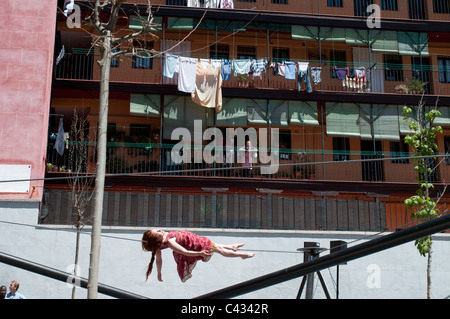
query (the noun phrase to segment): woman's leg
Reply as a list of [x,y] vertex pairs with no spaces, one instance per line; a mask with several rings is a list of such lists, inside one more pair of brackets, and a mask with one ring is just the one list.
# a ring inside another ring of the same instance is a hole
[[237,250],[238,248],[243,246],[245,244],[228,245],[224,245],[215,243],[215,249],[214,251],[220,254],[225,257],[240,257],[243,259],[250,258],[254,256],[254,253],[238,252]]

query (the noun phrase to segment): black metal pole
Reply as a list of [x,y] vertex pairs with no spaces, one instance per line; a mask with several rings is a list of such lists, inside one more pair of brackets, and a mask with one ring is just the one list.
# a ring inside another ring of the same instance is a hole
[[290,267],[259,277],[231,286],[203,295],[196,297],[196,299],[215,298],[230,298],[264,288],[318,271],[355,259],[359,258],[397,246],[431,234],[443,231],[450,228],[450,214],[422,224],[411,227],[407,229],[386,235],[381,237],[325,256]]
[[[88,279],[80,277],[74,277],[72,274],[65,272],[20,258],[4,253],[0,252],[0,262],[29,271],[48,277],[61,281],[71,283],[69,279],[74,278],[79,282],[79,286],[83,288],[87,288]],[[103,294],[122,299],[149,299],[143,296],[132,293],[113,287],[98,283],[98,292]]]

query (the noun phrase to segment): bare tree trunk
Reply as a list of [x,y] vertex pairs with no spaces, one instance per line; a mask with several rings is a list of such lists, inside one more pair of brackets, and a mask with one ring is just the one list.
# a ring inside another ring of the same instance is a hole
[[427,299],[431,299],[431,267],[432,251],[432,247],[431,244],[427,255]]
[[112,32],[109,30],[105,30],[105,35],[103,38],[103,44],[101,48],[102,59],[99,61],[100,69],[100,104],[98,130],[97,158],[96,175],[94,193],[94,210],[92,216],[92,225],[91,246],[88,285],[88,299],[96,299],[98,295],[98,278],[100,254],[101,242],[101,235],[104,189],[106,160],[107,128],[108,120],[109,86],[111,58],[111,46]]
[[[79,244],[81,231],[80,226],[77,226],[76,246],[75,251],[75,257],[74,264],[76,268],[78,266],[79,254]],[[72,299],[75,299],[76,285],[73,285],[72,292]],[[76,269],[74,270],[75,274],[73,275],[77,275],[76,273]],[[79,223],[81,221],[78,221],[78,225]]]

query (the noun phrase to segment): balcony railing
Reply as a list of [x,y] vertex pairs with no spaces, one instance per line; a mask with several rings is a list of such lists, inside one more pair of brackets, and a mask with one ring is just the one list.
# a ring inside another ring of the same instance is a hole
[[[183,163],[179,164],[174,161],[173,145],[166,145],[147,143],[131,143],[114,142],[108,143],[106,168],[107,174],[124,175],[165,175],[240,178],[302,180],[368,182],[407,183],[416,183],[412,154],[407,153],[389,152],[383,153],[363,152],[282,149],[272,155],[275,160],[265,164],[260,161],[261,156],[253,160],[251,171],[243,163],[243,159],[239,157],[240,151],[236,148],[227,159],[228,163],[207,163],[203,160],[197,164],[193,158],[191,163]],[[62,157],[57,153],[53,145],[49,144],[47,155],[47,169],[49,173],[56,172],[70,172],[75,171],[75,167],[70,166],[70,154],[76,154],[70,149],[75,147],[75,143],[69,142],[68,148]],[[445,155],[439,155],[434,159],[429,159],[429,167],[433,170],[429,177],[430,182],[443,183],[450,179],[450,162]],[[95,143],[90,143],[88,154],[81,170],[84,174],[95,174]],[[271,163],[275,168],[269,175],[265,169]]]
[[[419,66],[411,64],[371,63],[309,60],[309,67],[321,67],[320,76],[320,82],[315,83],[311,74],[310,81],[313,91],[324,91],[362,93],[409,93],[408,88],[409,81],[415,78],[427,83],[424,88],[426,94],[433,94],[442,96],[450,95],[450,71],[446,65],[434,66]],[[137,68],[130,59],[125,58],[120,61],[113,61],[110,82],[171,85],[176,86],[176,73],[174,79],[165,78],[162,74],[163,58],[153,58],[146,68]],[[67,54],[56,67],[55,74],[56,79],[99,81],[99,71],[94,62],[99,58],[87,51],[83,54]],[[223,87],[238,87],[245,88],[291,90],[298,91],[298,81],[287,79],[283,76],[276,75],[269,63],[265,72],[260,76],[236,76],[232,74],[230,80],[223,81]],[[340,80],[336,74],[336,69],[349,68],[359,68],[365,64],[365,77],[361,79],[348,77],[344,80]],[[300,92],[306,92],[305,81],[301,82]]]
[[[368,6],[372,4],[378,5],[381,10],[381,18],[398,19],[433,20],[450,21],[450,5],[448,1],[442,0],[364,0],[357,1],[345,0],[329,0],[307,1],[285,0],[233,0],[234,9],[240,9],[258,11],[287,12],[294,13],[316,14],[338,16],[350,16],[363,17],[373,13],[367,13]],[[188,0],[151,0],[152,6],[163,5],[187,7]],[[206,4],[215,2],[216,1],[200,0],[198,2],[200,7],[209,6]],[[148,4],[148,0],[128,0],[129,3]]]

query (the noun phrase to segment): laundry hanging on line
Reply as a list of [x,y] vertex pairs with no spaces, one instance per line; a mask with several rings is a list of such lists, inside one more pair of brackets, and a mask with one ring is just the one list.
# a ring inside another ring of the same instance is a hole
[[[179,91],[187,93],[195,93],[198,73],[198,64],[201,64],[206,69],[209,65],[220,73],[220,81],[227,81],[231,80],[231,73],[235,76],[243,75],[247,76],[251,75],[262,78],[262,74],[265,74],[269,64],[266,59],[240,59],[232,60],[206,59],[200,59],[184,57],[173,55],[167,53],[164,57],[163,76],[173,79],[175,74],[179,74],[177,82]],[[299,91],[303,80],[305,83],[306,90],[309,94],[312,90],[310,82],[312,78],[314,84],[321,83],[321,67],[309,67],[309,62],[299,62],[285,61],[281,63],[271,63],[270,66],[274,68],[274,74],[283,76],[287,79],[292,80],[298,79],[299,83],[298,89]],[[216,110],[221,107],[215,106]],[[211,107],[211,103],[207,103]]]
[[332,69],[332,76],[336,77],[338,80],[342,81],[342,85],[344,88],[357,89],[361,92],[367,84],[367,73],[370,72],[370,68],[360,67],[355,68],[343,67],[335,67],[335,65]]
[[209,108],[215,108],[216,112],[220,112],[222,108],[222,84],[221,67],[214,67],[212,63],[205,66],[204,64],[200,62],[197,65],[195,89],[191,94],[192,101],[202,106]]

